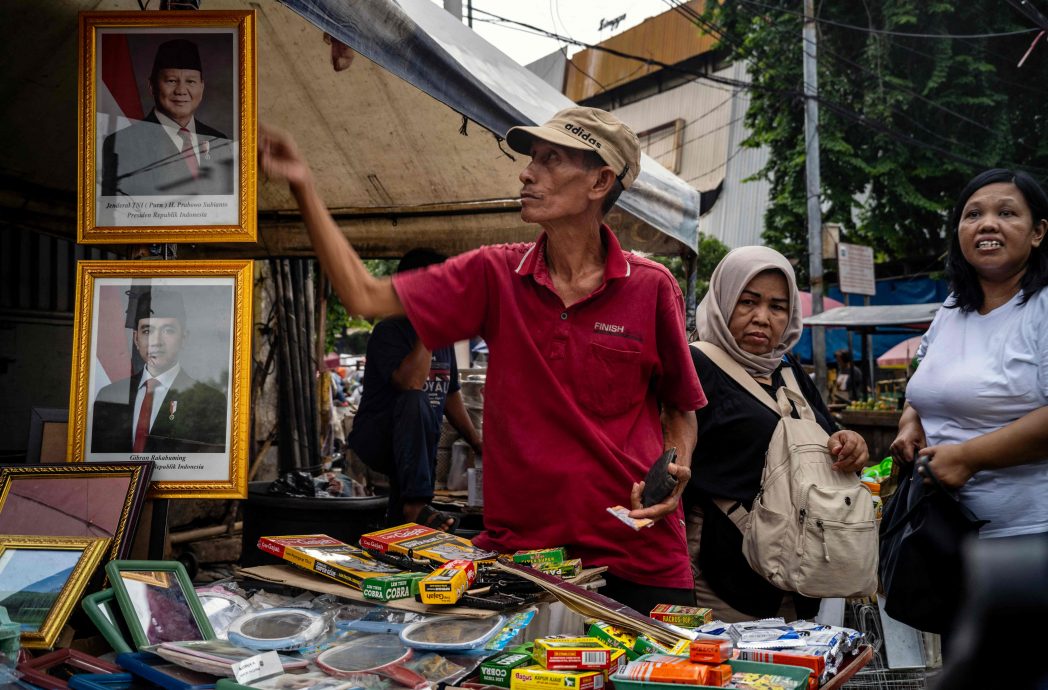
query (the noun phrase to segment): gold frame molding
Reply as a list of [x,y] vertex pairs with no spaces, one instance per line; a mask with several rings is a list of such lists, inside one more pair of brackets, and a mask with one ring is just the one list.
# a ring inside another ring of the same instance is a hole
[[65,550],[82,552],[75,567],[59,592],[55,601],[37,632],[21,632],[21,645],[30,649],[52,649],[65,624],[103,558],[111,540],[105,537],[97,538],[34,536],[16,535],[0,535],[0,555],[10,549],[35,550]]
[[147,463],[91,463],[79,468],[68,464],[7,466],[0,466],[0,514],[2,512],[11,492],[18,480],[42,479],[46,480],[81,479],[128,477],[129,487],[121,506],[121,512],[108,556],[108,560],[123,558],[130,553],[132,542],[126,538],[130,527],[136,526],[147,488],[146,481],[153,468]]
[[[219,11],[81,12],[79,17],[78,88],[78,199],[77,240],[81,243],[110,244],[184,242],[257,242],[257,203],[256,138],[257,126],[255,14],[253,10]],[[100,29],[170,29],[178,31],[224,28],[235,30],[238,56],[238,72],[236,76],[239,121],[238,138],[240,150],[238,197],[239,223],[235,225],[148,226],[96,226],[96,140],[97,75],[96,64],[96,31]]]
[[253,262],[249,260],[222,261],[134,261],[80,261],[77,268],[77,292],[73,348],[69,435],[70,462],[78,463],[91,462],[86,445],[90,374],[92,365],[90,337],[93,329],[95,280],[103,278],[234,278],[231,331],[232,365],[227,394],[230,398],[229,443],[227,449],[229,468],[226,481],[159,481],[154,478],[150,486],[148,498],[199,498],[222,499],[247,497],[248,446],[249,440]]

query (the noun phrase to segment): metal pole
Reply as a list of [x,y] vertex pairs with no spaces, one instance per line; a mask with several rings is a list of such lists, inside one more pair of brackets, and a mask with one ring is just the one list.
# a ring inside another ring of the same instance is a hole
[[[805,108],[806,194],[807,198],[809,269],[813,315],[823,313],[822,221],[820,199],[820,175],[818,125],[816,42],[816,25],[814,17],[813,0],[804,0],[803,62]],[[812,327],[812,349],[818,390],[825,394],[827,378],[824,327]]]

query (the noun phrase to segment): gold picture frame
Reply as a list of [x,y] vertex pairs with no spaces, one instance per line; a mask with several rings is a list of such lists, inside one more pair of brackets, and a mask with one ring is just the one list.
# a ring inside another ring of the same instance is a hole
[[222,261],[82,261],[78,263],[69,434],[70,460],[77,463],[152,460],[154,464],[149,498],[246,498],[247,490],[248,443],[250,416],[250,384],[253,263],[248,260]]
[[255,242],[257,238],[256,107],[256,35],[254,10],[236,11],[81,12],[79,23],[78,91],[78,243]]
[[21,646],[31,649],[49,649],[53,647],[70,615],[105,555],[110,542],[108,538],[60,537],[13,535],[0,535],[0,605],[5,606],[11,620],[21,624]]

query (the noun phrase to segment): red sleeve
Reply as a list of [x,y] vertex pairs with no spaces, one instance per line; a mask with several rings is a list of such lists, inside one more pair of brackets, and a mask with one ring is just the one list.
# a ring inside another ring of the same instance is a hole
[[483,248],[451,258],[440,264],[393,275],[393,285],[410,322],[427,348],[433,350],[470,338],[481,333],[489,301],[487,260]]
[[707,403],[689,349],[686,331],[684,301],[680,289],[670,275],[663,275],[659,281],[656,330],[658,351],[661,367],[661,374],[657,383],[657,391],[660,402],[668,403],[686,412],[703,408]]

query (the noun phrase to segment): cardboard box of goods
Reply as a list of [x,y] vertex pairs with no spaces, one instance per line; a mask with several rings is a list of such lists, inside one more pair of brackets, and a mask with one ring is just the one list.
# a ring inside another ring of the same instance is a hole
[[564,562],[567,558],[566,550],[562,547],[539,549],[518,551],[513,554],[512,558],[514,562],[535,567],[541,564],[558,564]]
[[650,618],[687,628],[695,628],[712,621],[712,610],[708,608],[663,604],[658,604],[650,613]]
[[479,679],[482,683],[499,687],[510,688],[512,672],[516,668],[534,664],[530,654],[520,653],[502,653],[483,662],[479,668]]
[[482,562],[494,561],[498,554],[476,548],[471,542],[461,537],[413,523],[407,523],[402,525],[362,535],[359,541],[361,548],[382,553],[390,553],[409,556],[416,559],[424,559],[439,567],[448,561],[458,559]]
[[398,599],[413,598],[418,592],[418,581],[425,577],[425,573],[412,573],[364,578],[361,584],[361,590],[364,597],[368,599],[384,602]]
[[270,553],[304,569],[312,571],[353,587],[360,589],[363,579],[385,575],[399,575],[404,573],[396,567],[377,561],[363,550],[322,534],[261,537],[257,545],[260,550]]
[[614,649],[593,637],[553,637],[535,639],[533,658],[546,669],[555,670],[608,670],[612,665]]
[[604,686],[604,674],[600,671],[556,671],[535,665],[513,669],[511,679],[510,690],[601,690]]

